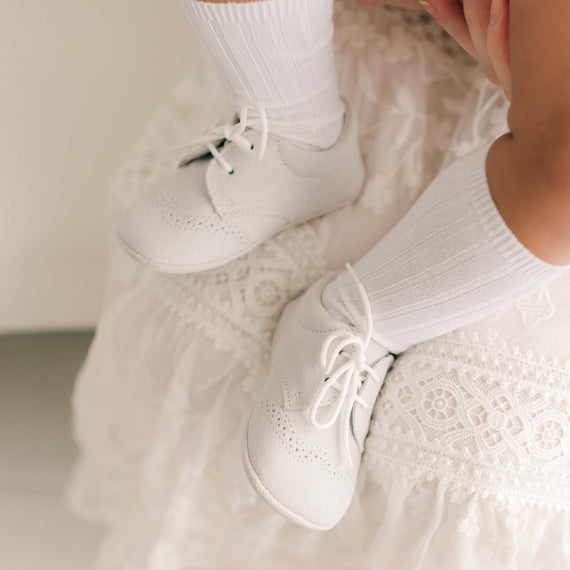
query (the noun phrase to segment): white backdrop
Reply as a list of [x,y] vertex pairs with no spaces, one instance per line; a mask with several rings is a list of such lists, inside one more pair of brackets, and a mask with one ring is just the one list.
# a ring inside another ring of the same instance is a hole
[[104,276],[107,245],[110,237],[107,201],[109,184],[123,156],[128,152],[158,102],[184,73],[196,46],[178,0],[0,0],[0,332],[91,327],[96,321]]

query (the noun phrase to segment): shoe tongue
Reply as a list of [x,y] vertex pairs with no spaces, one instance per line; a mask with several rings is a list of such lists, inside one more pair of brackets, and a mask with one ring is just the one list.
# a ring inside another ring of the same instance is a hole
[[205,185],[204,181],[207,169],[210,163],[211,157],[209,153],[195,159],[194,159],[189,163],[180,167],[178,173],[179,178],[183,181],[183,184],[191,185],[184,188],[185,192],[188,192],[188,188],[196,184]]
[[376,382],[371,376],[367,376],[358,395],[369,404],[369,409],[358,406],[354,406],[351,419],[352,432],[358,444],[359,449],[363,449],[364,441],[370,429],[370,422],[372,411],[388,370],[394,361],[392,356],[379,357],[372,365],[378,375],[380,382]]

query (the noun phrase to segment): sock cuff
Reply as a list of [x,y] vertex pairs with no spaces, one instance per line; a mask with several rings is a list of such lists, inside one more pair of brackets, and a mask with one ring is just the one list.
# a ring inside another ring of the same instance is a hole
[[531,279],[535,281],[554,278],[556,274],[564,272],[567,268],[553,265],[541,260],[522,244],[508,226],[501,215],[493,199],[488,183],[486,172],[486,159],[491,143],[460,159],[463,164],[471,204],[484,232],[497,251],[513,269],[524,272]]
[[260,22],[273,20],[278,17],[287,16],[310,10],[313,15],[316,11],[323,10],[322,18],[332,17],[333,5],[333,0],[256,0],[248,2],[229,2],[225,3],[211,2],[204,2],[196,0],[182,0],[183,5],[189,17],[193,20],[227,23],[251,22],[256,21]]

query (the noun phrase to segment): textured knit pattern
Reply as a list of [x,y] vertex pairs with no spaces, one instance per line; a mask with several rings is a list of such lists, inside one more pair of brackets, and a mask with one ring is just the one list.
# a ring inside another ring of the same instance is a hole
[[[494,203],[486,180],[485,165],[489,144],[480,149],[458,160],[437,178],[397,226],[355,265],[355,270],[367,290],[373,310],[375,339],[394,352],[400,352],[413,345],[440,336],[512,304],[520,297],[538,290],[565,270],[541,261],[522,245],[506,225]],[[323,301],[332,314],[361,326],[363,308],[353,280],[346,270],[324,291]]]
[[332,18],[333,0],[269,0],[241,3],[207,3],[194,0],[184,0],[187,14],[203,44],[211,56],[220,77],[224,94],[235,110],[254,101],[264,106],[270,119],[285,121],[305,131],[291,130],[284,126],[272,127],[273,132],[313,148],[325,148],[334,144],[341,130],[344,106],[340,98],[332,46],[333,27]]

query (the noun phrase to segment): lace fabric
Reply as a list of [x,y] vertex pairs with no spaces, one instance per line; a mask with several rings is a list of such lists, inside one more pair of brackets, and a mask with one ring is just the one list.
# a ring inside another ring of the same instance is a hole
[[[367,443],[366,461],[370,474],[388,496],[396,485],[404,495],[399,501],[408,508],[409,514],[391,519],[387,510],[383,524],[390,528],[423,529],[431,527],[430,550],[409,555],[418,568],[454,567],[467,568],[564,568],[567,564],[570,516],[569,413],[570,365],[527,353],[516,347],[509,347],[489,330],[485,336],[461,331],[411,349],[397,361],[386,382],[376,407],[374,421]],[[455,542],[446,550],[445,567],[435,554],[451,537]],[[380,528],[377,537],[382,541]]]
[[[263,380],[273,329],[283,306],[327,270],[357,259],[394,225],[441,168],[460,155],[487,142],[504,132],[507,102],[468,58],[461,56],[425,16],[338,7],[336,41],[338,68],[343,94],[356,107],[368,172],[368,182],[359,203],[279,235],[245,256],[217,270],[187,276],[158,275],[140,267],[115,247],[111,260],[105,306],[93,346],[77,382],[74,398],[74,430],[82,453],[68,491],[69,503],[80,516],[106,524],[110,529],[95,566],[96,570],[222,568],[449,569],[560,569],[570,567],[568,432],[570,281],[568,275],[505,311],[453,334],[416,347],[400,356],[380,395],[366,448],[360,488],[349,514],[336,530],[315,534],[288,523],[257,498],[243,474],[240,456],[241,433]],[[113,210],[119,211],[139,192],[149,191],[177,166],[167,150],[182,144],[216,118],[223,106],[213,71],[198,58],[190,76],[167,99],[124,164],[112,189]]]
[[151,274],[146,282],[148,288],[162,304],[178,314],[184,322],[190,323],[214,342],[217,349],[234,352],[252,373],[258,372],[268,358],[272,333],[282,309],[288,301],[298,295],[326,271],[319,229],[309,223],[300,228],[284,232],[262,245],[253,253],[212,271],[179,277],[160,274]]
[[[454,479],[455,496],[477,492],[482,497],[492,497],[498,504],[543,506],[565,510],[570,509],[570,461],[568,453],[570,378],[570,366],[557,366],[545,360],[522,357],[519,350],[508,351],[495,346],[496,338],[479,339],[478,335],[469,336],[462,332],[441,338],[435,343],[413,347],[396,364],[385,387],[375,415],[375,423],[368,441],[369,456],[390,456],[389,448],[397,453],[388,462],[400,468],[403,477],[410,475],[412,479],[420,472],[428,478]],[[469,478],[470,485],[464,486],[463,478]]]

